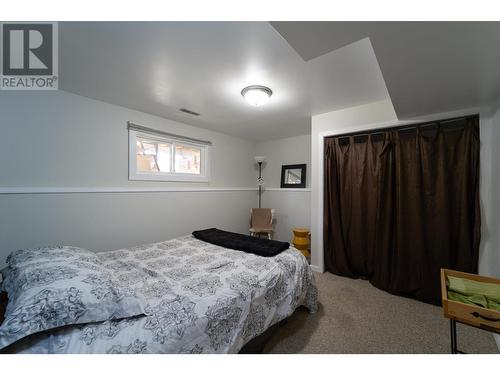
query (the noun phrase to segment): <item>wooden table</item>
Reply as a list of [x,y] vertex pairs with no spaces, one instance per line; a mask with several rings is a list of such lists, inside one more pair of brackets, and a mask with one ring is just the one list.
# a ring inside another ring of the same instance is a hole
[[451,276],[483,282],[487,283],[500,284],[500,279],[491,278],[474,274],[445,269],[441,269],[441,287],[443,312],[445,317],[450,319],[451,354],[466,354],[458,349],[458,343],[456,327],[457,322],[484,330],[495,333],[500,333],[500,311],[493,310],[448,299],[446,280],[446,276]]

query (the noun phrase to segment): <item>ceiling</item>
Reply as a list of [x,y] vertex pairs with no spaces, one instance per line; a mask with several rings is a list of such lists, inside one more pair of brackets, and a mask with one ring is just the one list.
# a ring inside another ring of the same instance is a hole
[[273,27],[280,33],[305,61],[311,60],[363,38],[369,37],[379,64],[395,110],[400,120],[418,116],[492,104],[500,95],[500,51],[498,40],[500,33],[500,22],[272,22]]
[[[306,63],[268,22],[66,22],[60,24],[59,66],[60,70],[60,89],[96,99],[221,132],[253,140],[264,140],[310,133],[310,115],[367,103],[388,98],[387,90],[369,39],[361,40]],[[264,107],[250,107],[239,94],[244,87],[255,84],[269,86],[274,91],[271,100]],[[198,118],[180,111],[180,107],[201,113]]]
[[[500,23],[412,22],[96,22],[62,22],[59,27],[59,51],[60,89],[81,95],[209,129],[257,141],[310,133],[310,115],[390,99],[400,119],[416,116],[490,104],[500,96],[500,51],[495,40],[500,33]],[[258,84],[270,87],[274,91],[269,103],[261,107],[250,107],[239,94],[245,86]],[[198,117],[180,112],[180,107],[201,113]]]

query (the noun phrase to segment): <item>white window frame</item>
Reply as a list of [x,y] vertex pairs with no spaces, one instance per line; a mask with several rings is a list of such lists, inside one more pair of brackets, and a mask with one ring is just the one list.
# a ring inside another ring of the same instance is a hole
[[[129,180],[148,181],[163,181],[186,182],[209,182],[210,178],[210,145],[204,143],[200,143],[182,140],[164,135],[155,135],[145,132],[129,129]],[[172,145],[171,156],[171,172],[142,172],[137,170],[137,138],[139,137],[159,141],[163,143],[167,143]],[[198,148],[201,150],[200,157],[200,174],[178,173],[175,172],[175,145],[179,145]]]

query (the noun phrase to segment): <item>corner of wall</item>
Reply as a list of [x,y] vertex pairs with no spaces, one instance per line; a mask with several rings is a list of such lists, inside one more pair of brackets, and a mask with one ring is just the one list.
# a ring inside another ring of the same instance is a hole
[[496,342],[497,346],[499,350],[500,353],[500,334],[497,334],[493,333],[494,338]]
[[385,127],[393,125],[398,120],[391,100],[387,99],[367,104],[312,116],[311,154],[311,260],[312,268],[318,270],[318,272],[324,272],[323,248],[322,238],[323,227],[322,218],[323,196],[323,140],[325,136],[379,127]]

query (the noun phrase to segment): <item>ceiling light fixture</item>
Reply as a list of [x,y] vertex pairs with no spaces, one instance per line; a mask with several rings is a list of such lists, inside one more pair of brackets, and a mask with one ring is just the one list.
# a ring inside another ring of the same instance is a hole
[[271,89],[267,87],[258,85],[253,85],[244,88],[241,92],[241,94],[248,103],[253,106],[260,106],[264,104],[269,100],[273,93]]

